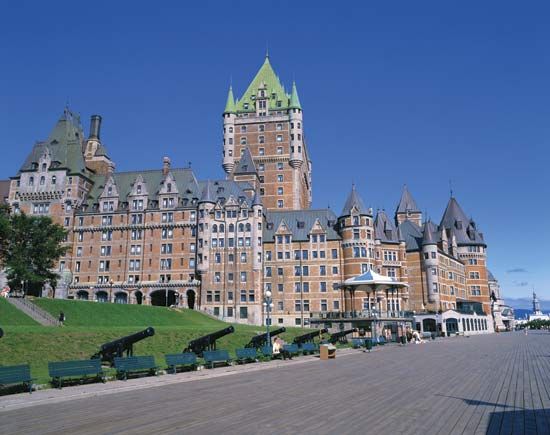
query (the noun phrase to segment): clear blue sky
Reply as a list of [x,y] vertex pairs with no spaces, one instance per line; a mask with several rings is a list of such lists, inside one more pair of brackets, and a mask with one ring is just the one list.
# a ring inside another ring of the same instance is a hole
[[35,140],[45,139],[68,99],[72,109],[81,113],[86,130],[91,113],[103,115],[102,137],[119,170],[159,168],[164,154],[178,167],[190,162],[200,179],[222,177],[221,162],[222,126],[221,117],[230,77],[239,96],[262,63],[267,43],[273,66],[288,87],[295,77],[304,111],[304,125],[313,162],[314,207],[332,206],[339,213],[353,179],[367,204],[394,212],[403,183],[407,183],[421,208],[438,223],[449,196],[449,179],[464,211],[475,218],[489,245],[489,264],[509,297],[526,296],[533,285],[543,298],[550,298],[550,175],[550,5],[546,2],[409,2],[192,2],[65,2],[20,2],[4,3],[0,14],[0,138],[1,144],[0,179],[14,175]]

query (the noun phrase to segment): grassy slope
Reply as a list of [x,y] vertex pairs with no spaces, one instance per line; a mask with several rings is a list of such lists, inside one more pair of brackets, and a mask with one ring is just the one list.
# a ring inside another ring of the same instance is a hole
[[38,323],[28,316],[16,308],[3,298],[0,298],[0,327],[5,328],[13,325],[24,326],[37,326]]
[[[66,326],[60,328],[22,325],[16,322],[5,326],[5,337],[0,340],[0,364],[7,365],[30,362],[33,374],[40,383],[48,382],[47,361],[86,359],[96,352],[101,344],[141,330],[148,326],[153,326],[156,332],[154,336],[137,343],[134,347],[135,354],[140,355],[150,354],[154,355],[159,365],[164,367],[164,354],[181,352],[190,340],[225,327],[226,323],[210,318],[193,310],[176,310],[158,307],[132,305],[102,304],[92,302],[42,299],[35,299],[37,304],[56,316],[63,310],[67,318]],[[264,327],[241,325],[235,325],[235,332],[218,340],[217,345],[219,349],[228,349],[232,354],[236,348],[244,346],[254,334],[264,332]],[[302,329],[292,328],[281,337],[290,342],[293,337],[302,333]]]

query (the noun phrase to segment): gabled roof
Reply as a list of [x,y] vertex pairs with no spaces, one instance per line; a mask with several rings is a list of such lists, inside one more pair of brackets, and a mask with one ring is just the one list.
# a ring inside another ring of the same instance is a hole
[[399,242],[397,230],[392,222],[388,217],[384,210],[379,210],[377,213],[374,224],[375,235],[375,239],[382,242],[391,243]]
[[[268,98],[269,109],[273,110],[280,109],[288,109],[290,97],[286,92],[279,78],[274,71],[267,55],[263,64],[241,98],[236,101],[235,107],[237,112],[255,112],[255,99],[259,88],[265,85],[266,95]],[[281,101],[281,106],[277,106],[277,101]],[[244,104],[248,104],[248,109],[245,109]]]
[[24,171],[33,170],[33,164],[37,164],[44,154],[49,152],[52,164],[51,169],[66,169],[71,173],[87,175],[88,176],[82,151],[82,146],[84,135],[79,117],[72,114],[69,109],[65,109],[63,114],[57,122],[46,141],[36,143],[30,153],[21,167],[20,171]]
[[484,241],[483,236],[476,228],[475,222],[468,218],[454,197],[451,197],[448,203],[440,224],[440,226],[449,230],[454,233],[456,237],[457,245],[486,245]]
[[271,242],[280,224],[284,221],[289,229],[292,233],[293,240],[298,241],[309,241],[308,235],[318,219],[320,226],[326,231],[327,240],[340,240],[341,238],[335,228],[337,217],[330,209],[320,209],[316,210],[304,210],[282,211],[266,211],[266,225],[264,226],[263,237],[266,242]]
[[420,211],[414,199],[408,189],[406,185],[404,185],[401,197],[398,206],[397,205],[396,213],[416,212]]
[[233,172],[234,175],[241,174],[253,174],[257,172],[249,147],[246,147],[241,158],[235,168]]
[[351,211],[355,208],[359,214],[368,214],[368,210],[363,201],[357,192],[353,183],[351,191],[348,196],[345,203],[342,211],[341,216],[346,216],[351,215]]

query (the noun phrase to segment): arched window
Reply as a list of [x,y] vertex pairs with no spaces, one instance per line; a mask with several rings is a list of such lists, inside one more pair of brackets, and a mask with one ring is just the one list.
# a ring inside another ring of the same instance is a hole
[[29,186],[33,186],[34,184],[34,177],[31,176],[29,179]]
[[141,194],[142,192],[142,188],[140,184],[138,184],[137,187],[136,192],[137,190],[137,194]]
[[215,223],[212,227],[212,231],[213,233],[217,233],[218,232],[218,228],[216,224]]
[[225,229],[225,228],[224,224],[220,224],[219,228],[219,232],[222,233],[224,233]]
[[167,185],[167,191],[170,192],[172,191],[172,185],[173,184],[169,183]]
[[244,232],[244,225],[241,223],[238,228],[239,228],[239,232]]
[[42,176],[40,178],[40,185],[44,185],[45,183],[45,178],[46,177]]
[[42,165],[42,171],[46,171],[47,167],[47,165],[48,164],[44,163]]
[[248,223],[246,225],[246,230],[247,232],[251,231],[251,225],[252,224]]
[[235,229],[233,224],[229,224],[228,228],[228,232],[231,233],[232,233],[236,230]]
[[233,133],[233,127],[229,127],[229,133]]
[[56,176],[54,175],[51,180],[52,185],[55,185],[56,183]]
[[112,186],[109,186],[108,189],[108,195],[112,195]]

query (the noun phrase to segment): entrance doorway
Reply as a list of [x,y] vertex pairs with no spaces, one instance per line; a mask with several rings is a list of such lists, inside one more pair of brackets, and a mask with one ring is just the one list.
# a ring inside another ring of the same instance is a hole
[[431,319],[427,318],[429,319],[423,319],[423,331],[426,332],[436,332],[436,321],[435,319]]
[[167,290],[163,289],[161,290],[157,290],[151,293],[151,304],[155,306],[163,306],[167,307],[173,305],[175,305],[176,301],[176,292],[173,290]]
[[186,294],[187,298],[187,304],[189,309],[194,309],[195,303],[195,291],[191,290],[187,290]]
[[143,302],[143,293],[142,295],[141,291],[137,291],[136,290],[135,295],[136,304],[141,305]]

